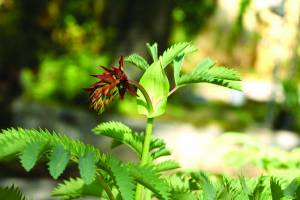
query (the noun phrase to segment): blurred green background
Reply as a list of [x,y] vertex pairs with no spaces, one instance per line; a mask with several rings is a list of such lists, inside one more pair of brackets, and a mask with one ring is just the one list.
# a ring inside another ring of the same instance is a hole
[[[146,42],[158,42],[160,52],[176,42],[191,41],[198,49],[185,63],[184,70],[189,72],[202,58],[211,57],[221,65],[234,68],[243,75],[243,92],[237,92],[229,89],[203,84],[180,90],[170,99],[167,114],[157,120],[163,123],[175,122],[190,124],[197,128],[210,126],[219,127],[221,133],[231,131],[248,134],[254,133],[264,135],[272,134],[268,142],[272,145],[277,132],[287,134],[290,142],[283,148],[292,149],[299,145],[298,135],[300,130],[299,91],[300,53],[299,32],[300,0],[230,0],[156,0],[150,1],[130,0],[0,0],[0,129],[13,126],[32,127],[39,127],[74,133],[75,137],[87,139],[88,135],[76,136],[77,131],[85,134],[101,120],[120,118],[134,125],[140,130],[143,126],[143,117],[137,115],[134,98],[128,96],[124,101],[118,101],[102,116],[97,116],[93,111],[89,110],[87,94],[82,90],[96,80],[88,75],[102,72],[98,66],[115,66],[120,55],[128,55],[134,52],[141,54],[150,60],[145,47]],[[129,65],[126,69],[132,79],[138,80],[140,73]],[[172,75],[172,69],[167,72]]]

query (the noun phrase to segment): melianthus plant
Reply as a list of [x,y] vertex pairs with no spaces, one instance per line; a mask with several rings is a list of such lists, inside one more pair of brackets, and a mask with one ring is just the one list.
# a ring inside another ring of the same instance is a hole
[[[0,159],[5,159],[14,156],[19,156],[22,166],[29,172],[40,158],[48,159],[48,168],[51,176],[56,179],[63,173],[70,161],[78,164],[81,178],[67,180],[54,189],[52,195],[61,197],[63,199],[72,199],[83,196],[90,195],[112,200],[120,199],[125,200],[150,200],[152,195],[159,199],[194,199],[205,198],[205,188],[188,189],[184,188],[184,180],[178,185],[178,180],[174,183],[165,176],[163,172],[180,167],[173,160],[167,160],[159,163],[155,162],[158,158],[170,155],[165,142],[152,136],[153,119],[165,113],[168,97],[181,87],[194,83],[206,82],[240,90],[240,75],[234,70],[218,66],[210,59],[205,59],[198,64],[193,71],[187,74],[182,74],[181,69],[185,56],[197,50],[189,43],[178,43],[166,50],[162,55],[158,56],[157,44],[147,46],[153,61],[150,65],[145,59],[137,54],[133,54],[125,58],[121,57],[118,67],[107,68],[103,67],[105,73],[98,75],[93,75],[100,80],[85,90],[90,94],[91,105],[98,113],[102,113],[117,96],[123,98],[126,92],[136,96],[138,112],[147,117],[147,122],[145,133],[139,134],[120,122],[105,122],[93,129],[94,134],[107,136],[113,139],[112,146],[115,147],[124,144],[134,151],[140,159],[140,163],[123,163],[112,156],[103,153],[95,147],[56,133],[40,129],[13,129],[3,130],[0,136]],[[134,65],[144,72],[139,82],[128,79],[124,71],[124,61]],[[173,68],[175,84],[174,88],[170,89],[170,84],[164,69],[171,64]],[[190,181],[194,182],[206,180],[202,174],[194,177],[190,176]]]

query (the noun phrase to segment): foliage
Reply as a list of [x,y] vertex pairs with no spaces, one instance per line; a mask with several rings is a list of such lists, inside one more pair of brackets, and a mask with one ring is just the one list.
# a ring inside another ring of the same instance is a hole
[[[180,75],[184,56],[197,50],[189,43],[185,42],[176,44],[164,51],[162,55],[158,56],[157,44],[146,44],[153,60],[152,64],[148,64],[140,55],[134,54],[127,57],[126,61],[135,65],[144,72],[139,82],[128,80],[123,68],[123,59],[119,60],[121,66],[116,73],[105,73],[95,76],[101,80],[88,89],[96,101],[100,97],[97,92],[101,89],[101,98],[111,95],[109,89],[113,88],[117,91],[115,95],[120,95],[122,99],[126,90],[122,90],[130,84],[132,88],[137,88],[137,105],[140,114],[146,115],[148,119],[145,132],[137,133],[126,125],[119,122],[106,122],[98,125],[93,131],[96,135],[102,135],[112,138],[112,147],[114,148],[120,145],[126,145],[135,152],[140,159],[140,163],[124,163],[113,157],[103,153],[97,148],[66,136],[45,130],[14,128],[3,130],[0,136],[0,159],[19,157],[22,166],[28,171],[32,170],[37,162],[42,159],[47,161],[50,174],[55,180],[63,173],[70,162],[77,164],[80,176],[81,177],[65,181],[56,188],[52,194],[63,199],[72,199],[87,195],[106,198],[112,200],[117,199],[130,200],[134,199],[139,200],[143,199],[148,200],[153,196],[161,200],[176,199],[214,199],[235,194],[236,190],[228,179],[224,178],[221,189],[215,188],[213,184],[204,173],[191,173],[183,177],[175,177],[171,179],[162,172],[179,168],[178,164],[171,160],[159,160],[157,159],[171,154],[167,148],[165,142],[160,139],[152,137],[153,118],[160,116],[165,112],[168,97],[177,89],[192,83],[206,82],[216,84],[230,88],[239,89],[240,77],[237,72],[223,67],[217,67],[214,62],[208,59],[202,61],[190,74]],[[176,87],[171,90],[165,70],[169,64],[173,64]],[[272,191],[278,192],[279,183],[273,181]],[[33,83],[27,87],[34,91],[37,87]],[[58,87],[53,89],[62,89],[60,81]],[[46,77],[41,77],[41,81],[45,81]],[[75,77],[70,77],[78,84]],[[103,90],[103,84],[108,87]],[[111,72],[111,69],[104,69]]]
[[15,200],[26,200],[25,196],[22,193],[19,188],[18,188],[13,185],[12,186],[3,188],[0,188],[0,199]]

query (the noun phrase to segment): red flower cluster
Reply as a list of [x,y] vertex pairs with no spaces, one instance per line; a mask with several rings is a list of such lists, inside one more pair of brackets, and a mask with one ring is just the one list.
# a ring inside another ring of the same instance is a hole
[[105,108],[109,106],[117,95],[120,95],[120,98],[123,99],[126,91],[129,91],[131,95],[137,96],[136,89],[130,82],[124,72],[124,59],[122,55],[119,60],[119,67],[114,67],[108,68],[101,66],[104,70],[104,73],[99,75],[91,75],[101,80],[91,85],[93,86],[85,89],[89,94],[91,105],[90,107],[97,111],[101,114],[105,109]]

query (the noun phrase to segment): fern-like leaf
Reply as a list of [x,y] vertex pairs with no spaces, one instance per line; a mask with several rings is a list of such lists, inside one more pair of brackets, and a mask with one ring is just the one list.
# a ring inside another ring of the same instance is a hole
[[[137,155],[141,157],[142,153],[142,149],[143,145],[144,135],[133,131],[129,127],[124,124],[120,122],[115,122],[113,121],[109,122],[102,123],[92,130],[97,135],[101,135],[113,138],[113,144],[111,144],[115,147],[121,144],[125,144],[126,145],[135,152],[136,152]],[[158,138],[152,138],[151,141],[150,145],[150,149],[152,156],[153,159],[166,155],[170,155],[170,152],[166,149],[166,145],[163,140],[162,140]]]
[[[77,140],[72,139],[66,136],[58,135],[55,133],[51,133],[46,130],[22,129],[9,129],[4,131],[0,136],[0,159],[9,156],[25,151],[28,147],[29,150],[30,148],[31,141],[38,141],[51,149],[56,145],[61,145],[69,154],[73,161],[78,162],[79,159],[81,163],[81,171],[85,181],[89,182],[94,179],[95,169],[95,164],[98,163],[104,170],[110,170],[106,163],[106,156],[98,151],[94,146],[84,144]],[[91,164],[90,166],[86,166],[86,163]],[[34,163],[32,161],[27,163]],[[88,151],[87,155],[84,154]],[[32,154],[36,156],[36,153]],[[27,160],[24,157],[23,160]],[[45,152],[47,151],[45,148]]]
[[86,184],[90,184],[91,183],[95,180],[96,176],[96,156],[94,153],[94,152],[87,150],[83,156],[79,157],[79,168],[80,174]]
[[64,150],[64,149],[62,145],[58,144],[59,145],[56,145],[50,157],[50,160],[48,164],[49,166],[49,171],[51,175],[54,179],[56,179],[62,174],[66,167],[70,158],[70,156],[68,152]]
[[271,190],[272,200],[280,200],[284,195],[284,193],[281,187],[281,185],[278,179],[277,179],[273,177],[271,177],[270,182],[270,186]]
[[155,43],[152,45],[151,45],[148,43],[146,43],[146,46],[149,52],[149,53],[151,56],[153,60],[153,62],[156,62],[158,59],[158,47],[157,43]]
[[164,161],[156,165],[156,170],[161,172],[162,171],[166,171],[176,169],[180,167],[178,163],[175,161],[171,160],[168,160]]
[[149,66],[149,65],[145,59],[141,56],[137,54],[132,54],[127,57],[125,59],[126,62],[133,64],[139,68],[140,69],[144,71],[146,71]]
[[51,194],[54,196],[59,196],[60,198],[65,200],[70,199],[75,199],[81,197],[89,196],[100,197],[102,196],[103,190],[101,184],[96,181],[88,185],[85,184],[83,180],[79,178],[73,179],[72,178],[69,180],[67,180],[62,183],[61,183],[53,190]]
[[134,188],[135,188],[134,184],[134,180],[130,174],[125,166],[124,166],[118,161],[114,159],[110,158],[108,161],[110,165],[112,174],[113,174],[113,178],[116,184],[118,189],[120,192],[120,196],[121,196],[123,200],[132,200],[134,195]]
[[142,152],[142,148],[143,144],[141,139],[137,133],[133,131],[127,126],[122,123],[118,122],[111,121],[111,122],[102,123],[92,130],[95,134],[100,135],[102,135],[110,137],[122,143],[127,145],[140,156],[141,156]]
[[146,165],[142,166],[128,165],[127,167],[130,171],[130,173],[137,182],[143,185],[153,192],[155,196],[156,196],[160,199],[165,200],[169,199],[170,193],[169,194],[170,189],[166,181],[160,177],[158,172],[155,170],[154,166]]
[[189,47],[190,45],[189,43],[185,42],[183,43],[178,43],[173,45],[165,51],[164,51],[163,55],[159,58],[161,61],[163,69],[164,68],[169,64],[179,55],[185,51],[185,49]]
[[[291,183],[290,182],[286,188],[285,187],[284,194],[287,196],[291,198],[296,198],[297,200],[297,195],[298,197],[297,193],[300,189],[300,177],[296,177],[298,178],[293,179]],[[299,197],[300,199],[300,196]]]
[[195,173],[191,173],[191,177],[197,181],[198,181],[202,184],[201,185],[203,192],[204,199],[209,200],[214,200],[216,197],[216,191],[213,185],[208,177],[205,173],[201,172]]
[[3,200],[26,200],[25,196],[22,193],[19,188],[18,188],[13,185],[12,186],[3,188],[0,187],[0,199]]
[[41,141],[34,141],[30,143],[24,149],[21,153],[20,160],[22,165],[26,171],[30,171],[34,166],[40,155],[45,145],[45,143]]
[[263,192],[265,189],[265,183],[264,185],[265,178],[266,177],[263,176],[259,177],[259,178],[256,185],[255,186],[253,190],[249,196],[251,200],[254,199],[252,200],[256,199],[260,199],[262,196]]
[[234,70],[226,68],[227,67],[219,67],[215,66],[215,62],[207,58],[206,58],[199,64],[197,66],[190,74],[186,74],[181,76],[178,75],[178,72],[176,72],[175,77],[176,83],[178,87],[184,86],[184,85],[192,83],[197,83],[204,82],[211,83],[230,88],[238,90],[241,90],[240,80],[241,80],[239,73]]

